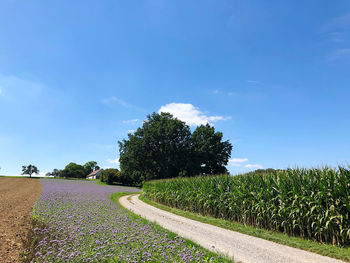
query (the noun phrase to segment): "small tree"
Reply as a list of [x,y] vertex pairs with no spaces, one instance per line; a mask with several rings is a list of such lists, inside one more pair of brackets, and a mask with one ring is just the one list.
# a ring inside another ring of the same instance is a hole
[[33,165],[29,164],[31,165],[25,166],[26,165],[22,166],[22,175],[29,174],[29,175],[31,179],[31,175],[34,174],[32,173],[39,174],[39,171],[37,167]]
[[110,168],[110,169],[103,170],[100,178],[101,182],[106,182],[108,184],[113,184],[115,182],[123,183],[121,182],[120,181],[120,171],[117,169]]
[[92,172],[101,168],[98,166],[96,161],[90,161],[88,162],[83,165],[86,175],[88,175]]
[[46,173],[46,176],[51,176],[58,177],[60,173],[60,170],[56,169],[52,169],[54,170],[51,172]]

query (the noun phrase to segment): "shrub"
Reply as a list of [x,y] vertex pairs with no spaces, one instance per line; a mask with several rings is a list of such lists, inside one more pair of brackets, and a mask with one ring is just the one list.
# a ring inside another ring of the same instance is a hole
[[111,169],[106,169],[102,171],[100,178],[101,181],[111,185],[112,184],[115,182],[119,182],[120,180],[120,171],[117,169],[109,168]]

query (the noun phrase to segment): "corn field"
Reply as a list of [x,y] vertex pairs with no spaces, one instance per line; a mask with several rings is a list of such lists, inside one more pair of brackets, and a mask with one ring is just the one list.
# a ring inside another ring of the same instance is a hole
[[143,187],[143,191],[146,197],[157,202],[173,207],[193,212],[242,223],[270,230],[279,231],[291,235],[318,241],[322,243],[328,243],[340,246],[348,246],[350,242],[350,168],[338,167],[338,169],[323,168],[319,169],[290,169],[272,173],[258,174],[250,174],[234,176],[227,175],[209,176],[201,176],[189,178],[179,178],[146,182]]

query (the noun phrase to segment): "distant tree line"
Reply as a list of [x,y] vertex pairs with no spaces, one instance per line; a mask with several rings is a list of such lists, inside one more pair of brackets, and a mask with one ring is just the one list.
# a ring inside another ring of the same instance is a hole
[[85,178],[92,172],[96,170],[101,169],[100,168],[95,161],[90,161],[82,165],[80,165],[72,162],[65,166],[65,168],[61,170],[55,169],[53,171],[46,174],[48,176],[60,177],[69,178]]
[[119,143],[121,176],[124,180],[136,185],[148,180],[166,178],[171,178],[179,176],[193,176],[201,174],[220,174],[227,173],[226,166],[231,155],[232,146],[229,141],[223,141],[223,134],[220,132],[216,132],[214,127],[208,124],[199,126],[191,133],[190,127],[168,113],[153,113],[152,115],[148,115],[142,126],[133,133],[128,134],[128,138],[118,142]]

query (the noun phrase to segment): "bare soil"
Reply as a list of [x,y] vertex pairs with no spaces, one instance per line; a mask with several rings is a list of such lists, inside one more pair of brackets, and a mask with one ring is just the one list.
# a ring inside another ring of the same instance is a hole
[[30,213],[31,213],[34,204],[42,190],[39,179],[21,178],[12,178],[0,177],[0,263],[7,263],[20,262],[20,256],[23,249],[23,244],[27,237],[28,233],[32,226]]

